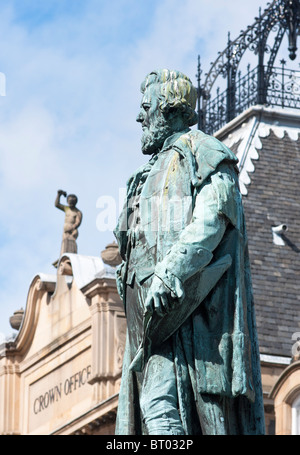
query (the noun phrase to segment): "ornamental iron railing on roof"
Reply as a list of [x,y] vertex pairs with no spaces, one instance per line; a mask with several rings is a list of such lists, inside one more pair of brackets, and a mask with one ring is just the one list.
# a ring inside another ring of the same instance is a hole
[[[229,121],[250,107],[257,104],[263,104],[266,106],[278,106],[284,108],[300,109],[300,71],[285,69],[286,62],[283,59],[281,67],[273,67],[269,78],[268,85],[264,87],[264,92],[260,94],[258,85],[259,67],[252,69],[248,66],[248,71],[246,75],[242,77],[239,71],[235,84],[234,105],[231,111],[228,105],[228,92],[226,88],[221,94],[219,89],[217,89],[215,98],[207,100],[205,113],[206,119],[206,133],[212,134],[223,126]],[[263,103],[259,102],[259,97],[263,98]],[[268,69],[265,65],[264,70]]]
[[[204,84],[200,84],[202,72],[199,56],[197,77],[198,87],[198,128],[208,133],[212,134],[249,107],[256,104],[285,107],[296,109],[300,109],[300,71],[286,68],[286,61],[282,59],[279,66],[274,66],[279,49],[286,34],[288,35],[288,42],[289,58],[295,61],[297,48],[297,37],[300,33],[300,0],[274,0],[255,20],[255,22],[239,35],[233,42],[228,35],[228,44],[224,51],[220,52],[216,60],[212,63],[209,71],[205,76]],[[258,65],[252,70],[248,64],[245,76],[239,69],[239,65],[246,51],[252,51],[258,58]],[[214,93],[213,88],[219,76],[226,79],[226,88],[222,91],[218,88]],[[269,55],[268,63],[264,63],[265,55]],[[267,41],[272,39],[271,44]]]

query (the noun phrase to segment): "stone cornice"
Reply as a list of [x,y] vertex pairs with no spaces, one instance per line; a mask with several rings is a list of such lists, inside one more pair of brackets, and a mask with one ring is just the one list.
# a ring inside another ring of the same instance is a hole
[[52,435],[67,434],[74,434],[81,435],[90,434],[93,429],[98,427],[102,424],[108,421],[114,422],[116,417],[117,408],[118,402],[118,398],[119,394],[117,393],[107,399],[101,402],[94,407],[83,414],[79,417],[68,422],[64,425],[58,428],[51,433]]
[[116,292],[116,288],[115,279],[110,277],[100,277],[102,278],[97,278],[92,281],[82,288],[81,291],[88,299],[90,299],[97,295],[101,292],[103,295],[103,291],[106,295],[109,292]]
[[243,123],[248,121],[252,116],[259,117],[263,117],[269,120],[269,121],[278,123],[280,120],[295,127],[299,129],[300,133],[299,123],[300,125],[300,115],[299,110],[286,109],[274,108],[269,108],[265,106],[260,105],[256,105],[250,107],[228,123],[213,135],[222,141],[225,138],[236,129],[240,127]]

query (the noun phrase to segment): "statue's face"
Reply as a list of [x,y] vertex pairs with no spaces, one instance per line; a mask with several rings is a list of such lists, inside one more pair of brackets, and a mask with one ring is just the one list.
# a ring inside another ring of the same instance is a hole
[[161,111],[159,107],[159,86],[156,84],[152,84],[146,88],[142,98],[140,111],[136,120],[142,124],[143,134],[141,139],[142,147],[142,153],[148,155],[156,153],[162,148],[164,142],[172,133],[171,127]]
[[74,196],[69,196],[67,199],[67,200],[69,207],[73,208],[74,207],[75,207],[77,202],[77,198],[73,197]]

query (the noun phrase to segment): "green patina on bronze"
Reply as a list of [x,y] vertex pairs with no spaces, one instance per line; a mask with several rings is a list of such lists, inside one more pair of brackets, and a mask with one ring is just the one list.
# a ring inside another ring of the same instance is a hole
[[196,91],[187,77],[178,71],[161,70],[149,74],[141,86],[143,96],[137,121],[143,125],[142,152],[146,155],[152,155],[150,160],[133,174],[127,185],[127,199],[115,232],[123,262],[117,272],[118,290],[124,302],[128,328],[122,375],[116,430],[117,434],[193,435],[198,434],[264,434],[264,420],[259,356],[246,232],[241,195],[239,189],[235,155],[222,143],[200,131],[189,129],[198,120],[195,111]]

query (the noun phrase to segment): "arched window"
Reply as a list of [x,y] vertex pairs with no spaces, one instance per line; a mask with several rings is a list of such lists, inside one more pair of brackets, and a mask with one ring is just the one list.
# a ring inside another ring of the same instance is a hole
[[300,435],[300,395],[298,395],[292,404],[292,435]]

